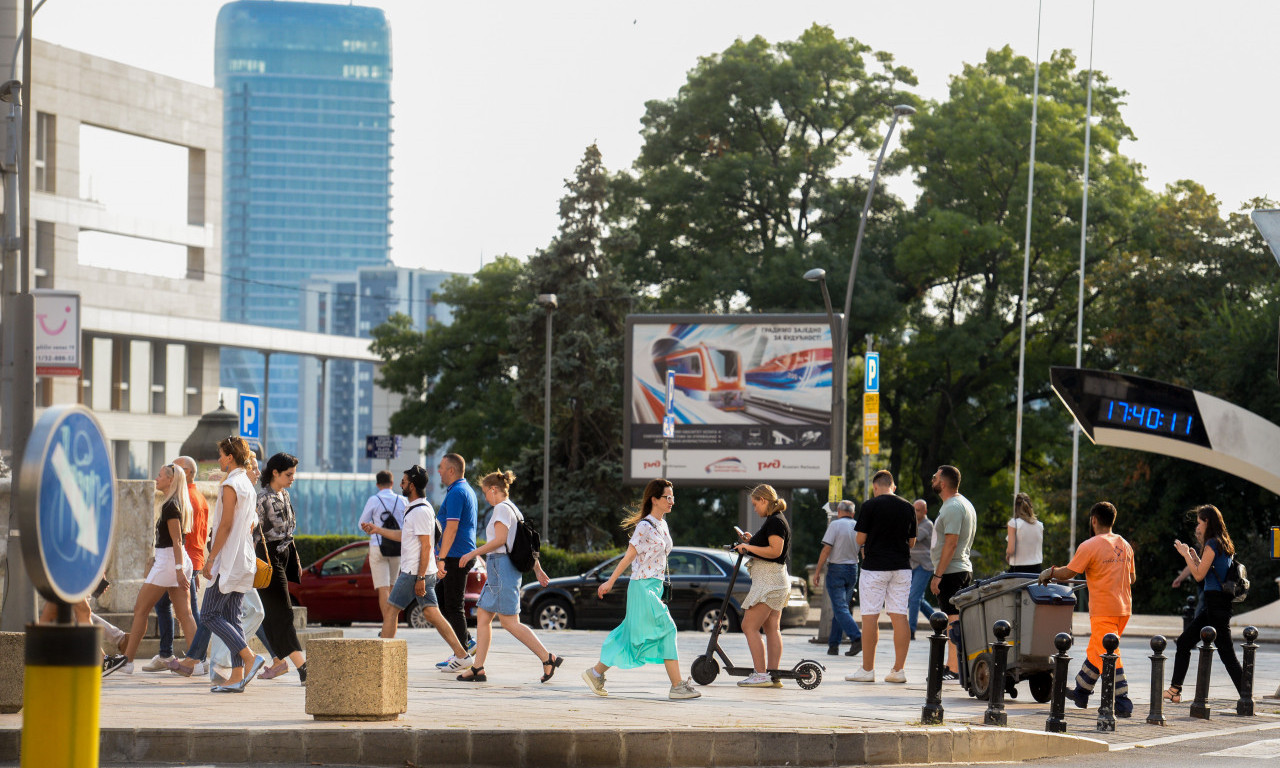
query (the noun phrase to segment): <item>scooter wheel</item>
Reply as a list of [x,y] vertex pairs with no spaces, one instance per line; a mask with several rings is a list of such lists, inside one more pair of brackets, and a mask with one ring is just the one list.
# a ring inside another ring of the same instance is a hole
[[795,672],[798,685],[805,690],[811,690],[816,688],[821,684],[822,678],[822,669],[821,665],[813,661],[803,661],[795,667]]
[[702,655],[695,659],[691,666],[691,677],[698,685],[707,685],[714,681],[719,673],[719,665],[715,659],[706,655]]

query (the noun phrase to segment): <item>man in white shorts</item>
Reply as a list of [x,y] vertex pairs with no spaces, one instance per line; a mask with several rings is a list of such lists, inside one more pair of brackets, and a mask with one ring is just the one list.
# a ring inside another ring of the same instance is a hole
[[862,550],[859,597],[862,621],[863,645],[863,668],[845,678],[854,682],[875,682],[874,664],[878,637],[878,619],[882,610],[889,614],[893,629],[895,660],[893,668],[884,678],[885,682],[906,683],[904,667],[910,641],[910,634],[907,619],[911,579],[910,552],[916,537],[916,516],[912,503],[894,493],[896,485],[890,472],[881,469],[874,477],[872,483],[873,497],[864,503],[856,521],[857,541]]
[[[388,595],[400,569],[400,542],[375,534],[371,534],[368,559],[374,587],[377,593],[383,624],[379,637],[394,637],[400,612],[389,605]],[[357,526],[363,531],[367,522],[383,528],[398,530],[403,528],[405,499],[393,490],[392,474],[384,469],[376,474],[377,492],[368,499]]]

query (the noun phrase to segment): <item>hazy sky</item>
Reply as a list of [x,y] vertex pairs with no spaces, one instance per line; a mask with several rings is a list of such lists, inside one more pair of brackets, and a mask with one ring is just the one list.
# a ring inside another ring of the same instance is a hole
[[[722,51],[736,38],[761,35],[772,42],[793,39],[815,21],[891,54],[919,76],[918,94],[933,99],[945,98],[948,78],[991,48],[1010,44],[1020,55],[1035,56],[1037,4],[1034,0],[853,0],[781,3],[776,0],[648,0],[624,3],[607,0],[484,1],[387,0],[361,3],[384,8],[392,24],[394,122],[392,259],[399,265],[470,272],[499,253],[525,257],[555,235],[557,202],[586,145],[597,141],[610,170],[629,166],[640,150],[639,123],[646,100],[673,97],[700,56]],[[1231,210],[1255,195],[1280,196],[1280,152],[1275,149],[1280,100],[1275,98],[1280,4],[1274,0],[1169,1],[1105,0],[1098,4],[1093,63],[1129,94],[1123,115],[1138,137],[1122,149],[1145,166],[1149,185],[1156,188],[1183,177],[1201,182]],[[49,0],[34,19],[35,37],[190,81],[212,85],[214,22],[222,0]],[[1070,47],[1087,66],[1091,0],[1045,0],[1040,55]],[[909,184],[890,181],[890,189],[909,196]],[[872,159],[853,170],[869,175]]]

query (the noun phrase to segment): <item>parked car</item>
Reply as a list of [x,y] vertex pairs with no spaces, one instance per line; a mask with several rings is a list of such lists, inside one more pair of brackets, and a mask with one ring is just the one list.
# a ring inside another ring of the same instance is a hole
[[[308,623],[339,625],[348,625],[353,622],[381,623],[381,615],[368,561],[369,542],[359,541],[344,546],[322,557],[301,572],[301,584],[288,583],[293,604],[308,608]],[[478,557],[468,577],[464,594],[465,607],[468,623],[474,625],[476,605],[487,577],[483,558]],[[417,603],[400,619],[417,628],[429,626]]]
[[[535,582],[525,585],[521,594],[521,620],[541,630],[584,628],[613,628],[624,618],[629,570],[620,576],[613,590],[602,600],[596,595],[599,584],[608,580],[622,555],[619,555],[579,575],[552,579],[545,588]],[[676,546],[667,558],[673,592],[669,608],[678,628],[710,631],[719,620],[724,597],[737,556],[724,550]],[[791,576],[792,588],[788,603],[782,613],[781,623],[784,627],[804,625],[808,617],[809,605],[803,578]],[[742,613],[741,604],[750,590],[751,580],[744,565],[741,569],[730,598],[726,620],[730,630],[737,631]]]

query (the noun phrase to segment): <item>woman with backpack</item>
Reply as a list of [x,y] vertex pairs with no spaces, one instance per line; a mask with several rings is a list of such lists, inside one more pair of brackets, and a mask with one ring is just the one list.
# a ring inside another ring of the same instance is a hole
[[1177,640],[1174,667],[1169,687],[1163,697],[1173,703],[1181,702],[1182,684],[1188,669],[1191,653],[1200,639],[1200,632],[1206,626],[1212,626],[1217,632],[1215,643],[1219,656],[1239,693],[1242,688],[1242,668],[1236,656],[1229,626],[1231,618],[1234,594],[1229,594],[1224,588],[1235,552],[1233,543],[1227,531],[1220,511],[1214,505],[1201,505],[1194,510],[1197,520],[1195,536],[1203,544],[1200,554],[1187,544],[1175,539],[1174,547],[1186,562],[1191,576],[1203,584],[1204,604]]
[[[521,513],[509,499],[509,488],[516,478],[511,471],[489,473],[481,481],[484,496],[493,509],[486,527],[486,543],[460,557],[460,566],[466,568],[472,559],[482,555],[486,556],[487,580],[477,604],[477,640],[472,667],[457,676],[457,680],[467,682],[486,682],[487,676],[483,667],[492,639],[492,620],[496,614],[504,629],[528,648],[542,663],[541,683],[550,680],[564,659],[549,652],[540,642],[533,630],[519,622],[521,571],[512,561],[511,553],[524,518]],[[534,554],[532,568],[540,584],[545,587],[549,580]]]

